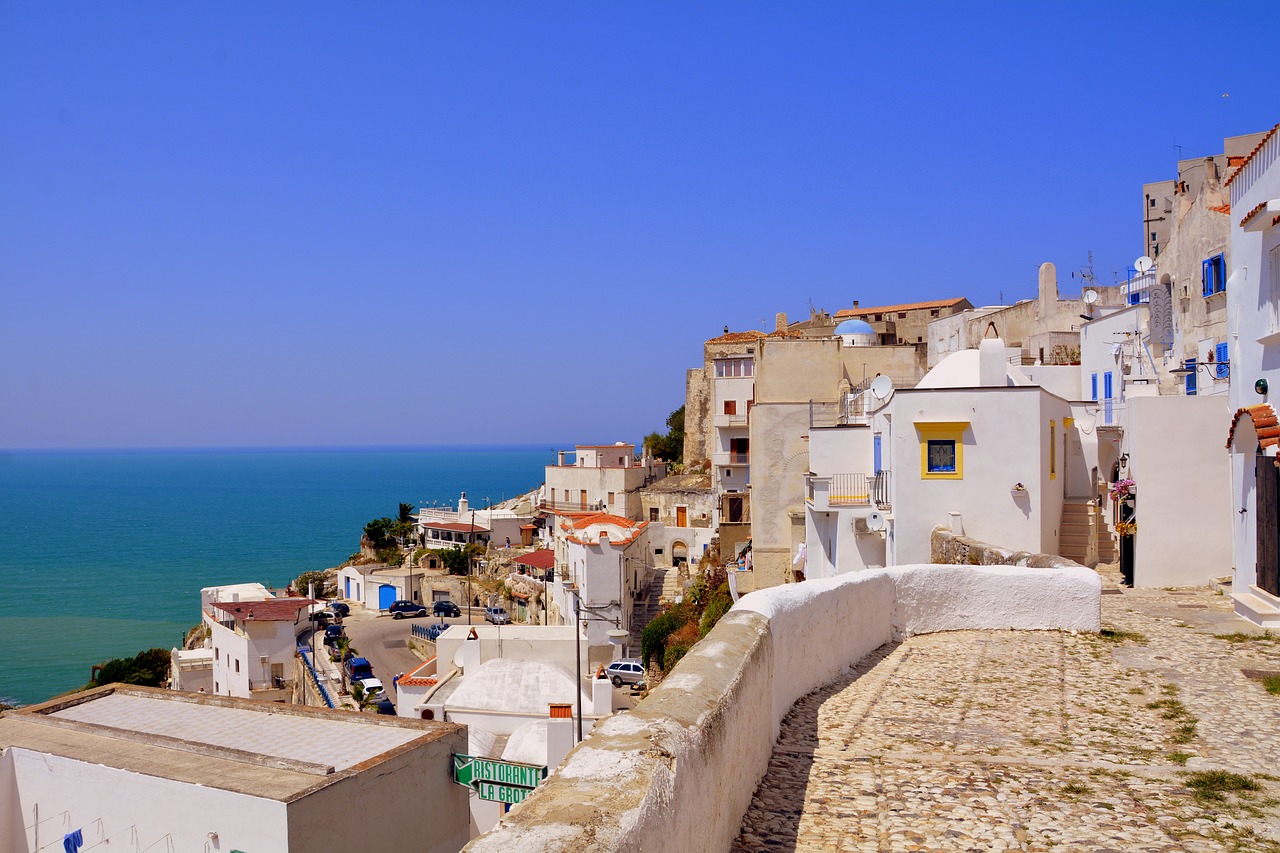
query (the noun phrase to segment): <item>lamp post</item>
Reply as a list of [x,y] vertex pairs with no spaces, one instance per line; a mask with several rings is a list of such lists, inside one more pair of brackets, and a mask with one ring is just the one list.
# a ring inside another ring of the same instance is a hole
[[472,614],[471,610],[473,600],[471,586],[471,571],[472,569],[471,546],[474,542],[474,535],[475,527],[474,523],[475,513],[474,508],[471,512],[471,519],[470,528],[468,534],[468,546],[466,550],[467,574],[467,607],[468,625],[472,625]]

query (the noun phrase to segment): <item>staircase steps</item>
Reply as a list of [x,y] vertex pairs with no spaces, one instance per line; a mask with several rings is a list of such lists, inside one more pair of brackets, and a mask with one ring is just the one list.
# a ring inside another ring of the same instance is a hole
[[1235,612],[1240,616],[1266,629],[1280,629],[1280,599],[1255,586],[1246,591],[1232,593]]

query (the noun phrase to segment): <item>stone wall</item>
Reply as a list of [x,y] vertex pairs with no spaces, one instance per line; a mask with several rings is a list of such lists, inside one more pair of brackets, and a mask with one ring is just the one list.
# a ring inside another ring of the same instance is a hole
[[988,566],[1013,566],[1039,568],[1083,568],[1078,563],[1061,556],[1034,553],[995,546],[975,539],[955,534],[943,527],[937,527],[932,532],[930,540],[930,559],[933,564]]
[[465,849],[477,853],[694,850],[728,850],[768,762],[783,718],[797,699],[840,676],[868,653],[898,637],[941,630],[982,629],[1056,629],[1097,631],[1100,626],[1100,578],[1091,570],[1074,566],[1055,571],[1001,566],[958,567],[921,565],[863,572],[762,590],[746,595],[634,710],[604,719],[533,795]]

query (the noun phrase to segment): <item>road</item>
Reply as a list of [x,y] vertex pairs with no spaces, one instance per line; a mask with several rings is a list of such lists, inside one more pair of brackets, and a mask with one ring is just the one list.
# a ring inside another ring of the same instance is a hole
[[[343,620],[345,631],[357,653],[370,661],[375,676],[381,680],[389,698],[396,702],[397,697],[392,682],[395,675],[413,670],[422,662],[407,646],[413,624],[428,626],[442,621],[449,625],[467,624],[466,610],[461,617],[445,618],[430,616],[395,620],[389,615],[352,608],[351,615]],[[483,621],[478,610],[472,621]]]

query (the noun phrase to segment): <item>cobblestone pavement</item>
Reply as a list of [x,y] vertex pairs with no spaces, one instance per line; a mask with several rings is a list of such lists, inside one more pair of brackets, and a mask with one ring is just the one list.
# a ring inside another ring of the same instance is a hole
[[734,851],[997,851],[1280,851],[1280,696],[1267,693],[1257,672],[1280,672],[1280,638],[1270,638],[1231,613],[1230,597],[1203,590],[1122,590],[1104,579],[1103,636],[1057,632],[959,632],[920,636],[881,648],[847,677],[800,700],[787,715],[766,776],[744,820]]

